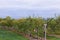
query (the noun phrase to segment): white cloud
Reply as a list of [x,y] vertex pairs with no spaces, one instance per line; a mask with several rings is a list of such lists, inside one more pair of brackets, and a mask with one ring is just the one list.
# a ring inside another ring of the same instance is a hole
[[48,8],[46,9],[51,8],[59,8],[60,10],[60,0],[0,0],[0,8],[22,8],[35,9],[40,9],[38,8],[42,9],[41,8],[45,9]]

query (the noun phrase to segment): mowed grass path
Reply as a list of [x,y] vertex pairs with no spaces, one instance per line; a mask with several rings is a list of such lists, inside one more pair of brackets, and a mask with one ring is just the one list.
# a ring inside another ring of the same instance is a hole
[[21,35],[19,35],[13,32],[5,30],[0,30],[0,40],[29,40]]
[[57,38],[53,36],[48,36],[48,38],[47,36],[48,40],[60,40],[60,38]]

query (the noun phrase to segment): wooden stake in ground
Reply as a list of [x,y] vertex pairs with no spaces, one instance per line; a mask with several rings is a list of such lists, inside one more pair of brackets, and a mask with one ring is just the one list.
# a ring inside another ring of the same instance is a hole
[[46,30],[47,24],[44,24],[44,28],[45,40],[46,40]]

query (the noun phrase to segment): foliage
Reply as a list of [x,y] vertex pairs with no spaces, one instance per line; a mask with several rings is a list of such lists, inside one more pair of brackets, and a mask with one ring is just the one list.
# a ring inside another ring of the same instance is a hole
[[44,23],[47,23],[47,33],[50,34],[60,34],[60,16],[59,16],[55,18],[47,18],[46,20],[40,17],[36,18],[29,17],[27,18],[16,19],[12,19],[12,18],[8,16],[5,18],[0,18],[0,26],[2,27],[6,27],[15,29],[22,33],[24,33],[26,36],[26,34],[30,35],[31,34],[33,36],[41,36],[41,38],[44,33]]

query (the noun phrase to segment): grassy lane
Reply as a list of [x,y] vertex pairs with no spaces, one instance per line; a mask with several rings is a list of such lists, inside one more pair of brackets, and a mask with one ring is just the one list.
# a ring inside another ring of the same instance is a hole
[[21,35],[19,35],[10,31],[0,30],[0,40],[29,40],[27,39]]
[[48,40],[60,40],[60,38],[57,38],[53,36],[48,36],[48,38],[47,36]]

